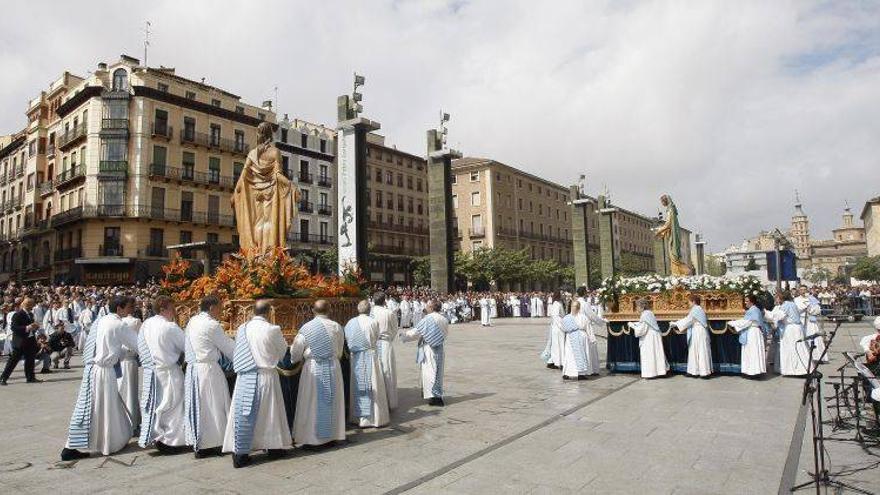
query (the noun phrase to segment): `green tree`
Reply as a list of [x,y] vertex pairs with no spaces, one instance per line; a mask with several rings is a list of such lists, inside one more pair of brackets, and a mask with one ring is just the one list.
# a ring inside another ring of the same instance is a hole
[[711,256],[706,257],[706,274],[713,276],[721,276],[725,275],[727,271],[727,267],[725,262],[720,258],[715,256]]
[[851,276],[859,280],[868,281],[880,281],[880,256],[867,257],[867,256],[858,259],[852,269]]
[[413,278],[416,285],[420,285],[425,286],[430,285],[431,279],[431,266],[429,257],[420,257],[418,258],[414,258],[410,263],[410,269],[413,274]]

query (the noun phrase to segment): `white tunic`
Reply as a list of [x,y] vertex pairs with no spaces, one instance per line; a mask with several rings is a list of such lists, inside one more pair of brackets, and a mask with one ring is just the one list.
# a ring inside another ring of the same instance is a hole
[[778,349],[775,364],[777,372],[786,376],[798,376],[807,374],[807,366],[809,359],[809,350],[806,343],[801,341],[804,337],[803,326],[798,322],[790,322],[781,306],[776,306],[772,311],[764,312],[768,319],[774,322],[780,333]]
[[[805,333],[807,337],[817,334],[820,330],[818,322],[812,320],[821,314],[821,307],[811,303],[809,297],[803,296],[798,296],[794,301],[801,315],[800,324],[806,320],[806,331]],[[825,343],[823,338],[819,337],[812,340],[814,346],[812,358],[817,361],[825,351]],[[826,353],[822,362],[828,362],[829,357]],[[810,343],[805,343],[809,353]]]
[[754,376],[766,373],[766,356],[763,333],[759,325],[752,320],[743,319],[728,322],[728,325],[733,328],[739,333],[747,332],[747,343],[742,346],[741,355],[741,373],[745,375]]
[[[429,346],[424,344],[423,349],[425,357],[424,362],[420,364],[420,374],[423,399],[429,399],[434,398],[433,390],[435,378],[438,374],[438,365],[434,350]],[[434,319],[437,323],[446,338],[448,338],[448,321],[441,315],[435,312],[427,315],[424,317]],[[421,338],[421,334],[415,329],[409,329],[401,333],[401,340],[404,342],[417,341]],[[442,377],[445,370],[446,356],[444,353],[444,359],[438,375]]]
[[88,452],[106,455],[113,454],[126,446],[132,437],[132,424],[127,410],[118,391],[114,367],[125,354],[127,349],[137,348],[137,342],[128,340],[128,336],[123,330],[123,323],[117,314],[110,314],[98,323],[94,364],[92,368],[92,395],[93,399]]
[[490,326],[490,303],[489,299],[484,297],[479,300],[480,310],[481,326]]
[[[575,349],[573,345],[574,340],[568,336],[572,334],[564,334],[564,342],[562,362],[562,373],[564,377],[576,378],[580,375],[575,356]],[[585,353],[586,361],[586,370],[583,375],[591,374],[593,367],[591,361],[591,357],[588,350],[589,345],[588,341],[589,337],[586,328],[590,323],[582,318],[574,317],[580,330],[576,331],[581,333],[584,344],[581,351]]]
[[578,301],[580,304],[580,312],[578,320],[578,324],[582,326],[587,334],[586,340],[588,361],[589,367],[588,374],[592,375],[600,373],[600,361],[598,347],[598,342],[596,336],[596,331],[604,328],[608,322],[594,313],[590,304],[583,298],[578,297]]
[[335,356],[331,361],[334,378],[333,406],[336,416],[336,420],[333,426],[334,431],[329,438],[321,439],[317,437],[317,403],[318,397],[316,379],[318,370],[312,357],[311,349],[303,335],[297,335],[291,347],[291,359],[293,363],[305,360],[300,377],[293,436],[297,446],[304,445],[319,445],[336,440],[340,441],[345,440],[346,435],[343,378],[339,364],[339,359],[342,355],[344,347],[344,332],[339,324],[323,316],[317,316],[326,329],[331,338]]
[[541,317],[545,316],[544,311],[544,302],[540,297],[536,297],[535,310],[537,314],[538,317]]
[[403,299],[400,304],[400,313],[401,311],[400,326],[402,328],[409,328],[412,324],[412,320],[413,314],[412,303],[407,299]]
[[[283,395],[276,366],[284,356],[288,347],[279,327],[268,322],[265,318],[258,316],[246,323],[248,343],[259,374],[256,394],[259,407],[253,435],[252,451],[272,449],[285,449],[291,447],[291,435],[287,420]],[[223,452],[234,452],[234,414],[229,413],[223,443]],[[237,386],[233,394],[233,403],[239,390]]]
[[[132,424],[137,431],[141,422],[141,415],[139,399],[140,384],[139,379],[139,366],[137,350],[135,347],[126,352],[121,361],[122,376],[117,380],[119,392],[131,416]],[[139,328],[142,322],[137,318],[130,315],[122,318],[123,327],[122,331],[126,333],[126,340],[130,342],[137,342]]]
[[379,334],[379,342],[377,344],[377,352],[381,368],[385,383],[385,389],[388,402],[388,410],[392,411],[397,408],[398,404],[397,379],[396,376],[396,360],[394,352],[393,343],[398,333],[398,327],[397,320],[393,312],[382,306],[374,306],[372,310],[372,316],[378,324]]
[[494,298],[490,298],[490,312],[491,318],[496,318],[498,317],[497,308],[497,300],[493,297]]
[[687,374],[694,376],[708,376],[712,374],[713,368],[709,332],[703,325],[689,315],[684,318],[671,324],[683,331],[691,328],[691,336],[688,348],[688,353]]
[[666,375],[669,369],[668,363],[666,359],[660,332],[652,328],[646,323],[641,321],[637,322],[629,322],[628,325],[635,335],[639,340],[640,364],[641,376],[645,378],[652,378]]
[[372,418],[355,418],[355,389],[356,381],[355,376],[356,370],[352,362],[350,368],[350,400],[349,415],[353,423],[357,424],[361,427],[380,427],[386,425],[390,422],[390,417],[384,379],[378,357],[376,347],[379,337],[379,325],[372,317],[360,314],[357,318],[360,328],[369,344],[371,349],[365,352],[372,354],[372,364],[370,372],[372,388]]
[[555,301],[550,306],[549,311],[549,315],[551,319],[550,324],[551,329],[550,334],[551,345],[550,348],[550,358],[548,364],[552,364],[556,366],[562,366],[563,362],[562,360],[563,356],[565,339],[562,329],[563,308],[561,302]]
[[190,343],[196,361],[193,366],[196,371],[199,405],[198,417],[199,433],[199,445],[193,447],[200,449],[208,449],[222,446],[230,407],[230,397],[226,377],[218,362],[222,355],[231,361],[234,356],[235,342],[225,334],[220,323],[205,312],[200,312],[189,320],[185,333]]
[[152,356],[155,366],[154,372],[156,401],[154,423],[151,437],[153,441],[172,446],[185,446],[184,376],[179,361],[184,352],[184,332],[176,323],[160,315],[156,315],[143,322],[140,330]]
[[521,317],[520,306],[520,302],[518,298],[511,296],[508,303],[511,308],[513,317]]

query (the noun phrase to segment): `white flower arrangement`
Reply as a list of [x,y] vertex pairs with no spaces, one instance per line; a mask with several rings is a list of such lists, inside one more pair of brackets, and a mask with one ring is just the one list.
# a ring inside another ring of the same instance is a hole
[[630,293],[658,293],[670,290],[711,290],[740,293],[744,295],[752,294],[757,295],[765,288],[759,279],[752,275],[744,275],[717,277],[706,275],[679,277],[674,276],[666,277],[653,274],[629,278],[620,278],[616,277],[605,279],[598,291],[599,297],[604,301],[610,301],[615,299],[620,295]]

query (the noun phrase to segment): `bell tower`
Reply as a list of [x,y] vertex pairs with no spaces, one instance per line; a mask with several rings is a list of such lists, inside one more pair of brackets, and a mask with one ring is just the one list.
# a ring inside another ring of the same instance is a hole
[[800,200],[798,191],[796,189],[795,194],[795,212],[792,218],[791,230],[790,234],[792,242],[794,245],[798,259],[806,259],[810,257],[810,247],[809,220],[802,208],[802,204]]

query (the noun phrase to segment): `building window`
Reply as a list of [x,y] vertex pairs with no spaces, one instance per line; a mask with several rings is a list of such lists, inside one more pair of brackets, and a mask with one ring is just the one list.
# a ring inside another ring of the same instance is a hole
[[453,207],[457,209],[458,207],[458,199],[457,195],[453,194],[452,197]]
[[208,207],[207,209],[208,223],[215,224],[219,223],[219,203],[220,197],[216,195],[208,195]]
[[243,169],[243,163],[239,162],[234,162],[233,167],[233,178],[235,183],[237,183],[242,173]]
[[470,180],[471,182],[475,182],[479,181],[479,172],[478,172],[475,171],[470,173]]
[[215,107],[221,107],[221,101],[218,99],[212,99],[211,104]]
[[[104,227],[104,235],[103,248],[105,253],[108,252],[118,251],[120,247],[121,237],[121,227]],[[71,242],[67,243],[71,245]]]
[[188,117],[184,117],[184,140],[189,141],[195,141],[195,129],[196,123],[194,118]]
[[216,157],[209,157],[209,174],[208,178],[210,183],[215,184],[219,184],[220,180],[220,176],[221,168],[220,158]]
[[244,132],[240,130],[234,130],[234,147],[235,151],[240,152],[245,152]]
[[189,191],[181,191],[181,198],[180,211],[181,221],[192,221],[193,215],[193,193]]
[[416,189],[419,193],[420,192],[423,190],[422,185],[422,181],[421,179],[417,179],[416,184]]
[[391,185],[393,185],[393,173],[390,171],[386,171],[386,184]]
[[167,163],[167,148],[161,146],[153,145],[153,163],[152,161],[153,169],[151,172],[159,175],[165,175],[165,167]]
[[471,193],[471,206],[481,206],[481,195],[479,191],[476,191]]
[[165,202],[165,189],[160,187],[153,187],[151,193],[151,218],[161,219],[164,218]]
[[195,92],[190,91],[186,91],[185,96],[186,98],[190,100],[194,100],[196,99],[196,95]]
[[280,138],[281,142],[286,143],[288,142],[288,129],[282,128],[280,130]]
[[113,72],[112,89],[115,91],[124,91],[128,89],[128,77],[126,70],[120,68]]
[[168,85],[164,83],[158,82],[157,85],[157,89],[161,92],[167,93],[169,91],[169,87]]
[[179,236],[179,243],[182,244],[189,244],[193,242],[192,240],[193,238],[192,231],[189,231],[181,230]]
[[285,155],[282,155],[282,171],[285,177],[291,178],[289,166],[289,156]]
[[221,127],[217,124],[210,124],[210,146],[219,146],[220,142]]
[[376,202],[375,204],[377,208],[382,208],[383,202],[383,191],[377,189],[376,194]]
[[381,169],[377,168],[376,167],[375,181],[381,183],[382,181],[382,173]]
[[164,249],[165,244],[164,239],[164,229],[150,228],[150,239],[148,249],[148,255],[153,256],[162,256]]
[[412,176],[407,176],[407,189],[412,190],[413,188],[413,181]]
[[235,112],[239,114],[244,114],[245,112],[245,110],[243,106],[241,106],[237,105],[235,108]]
[[321,139],[319,143],[320,147],[320,152],[325,153],[326,153],[326,145],[327,143],[325,139]]
[[401,188],[404,186],[403,179],[403,175],[401,174],[397,174],[397,186]]
[[194,180],[195,157],[194,153],[190,152],[183,152],[182,157],[182,178],[185,180]]
[[471,220],[471,227],[474,233],[481,233],[483,229],[482,222],[482,216],[479,214],[475,215],[472,215]]
[[304,132],[301,136],[301,147],[303,148],[307,148],[308,146],[308,135],[305,133]]

